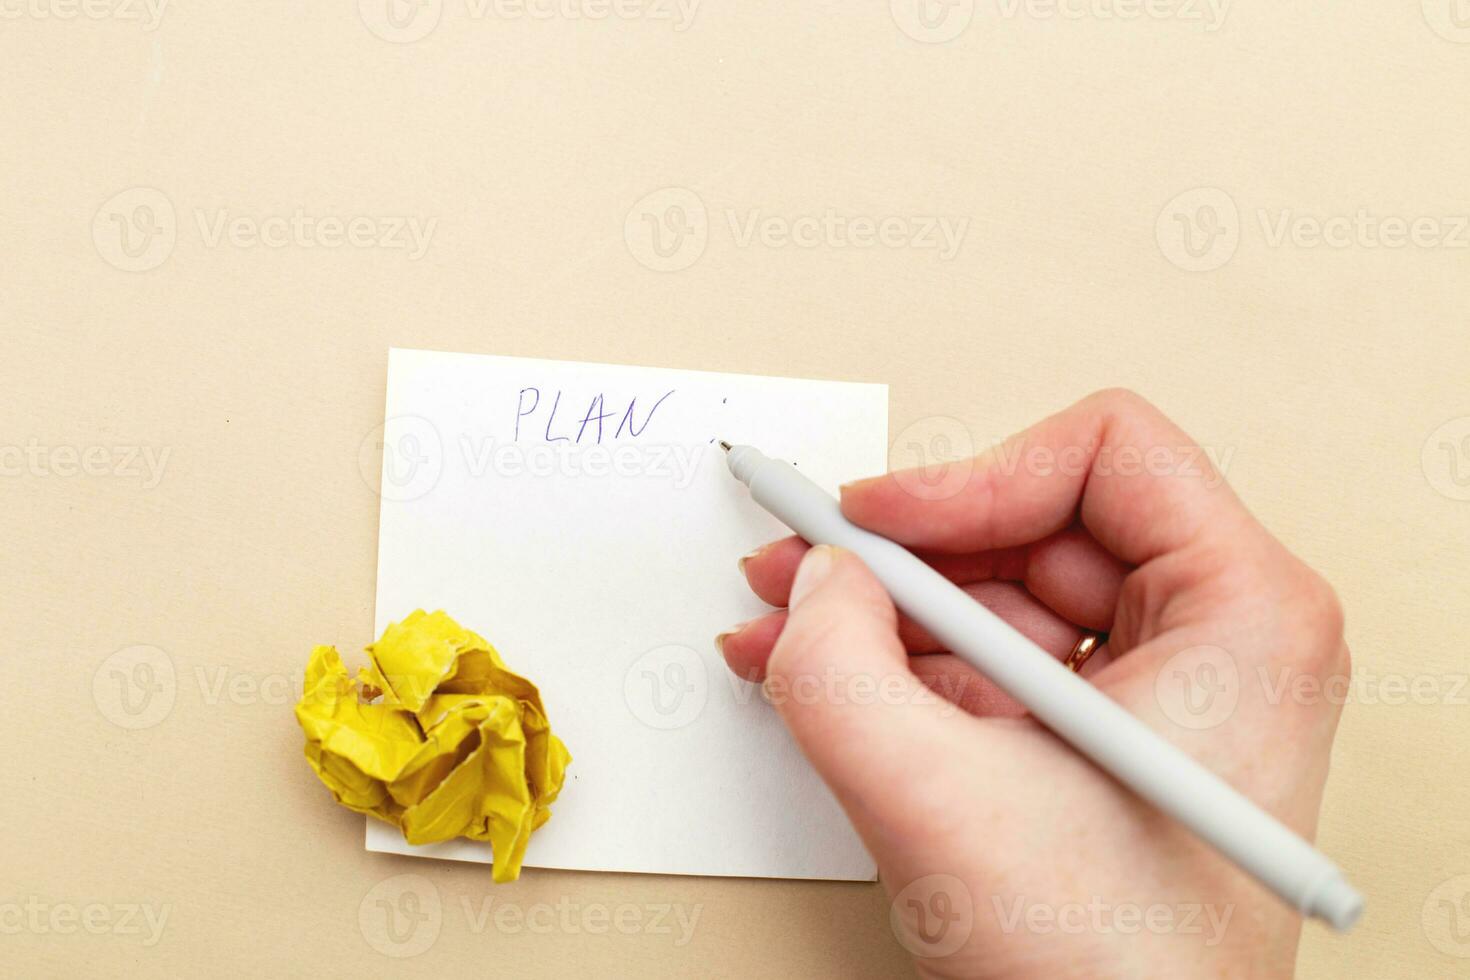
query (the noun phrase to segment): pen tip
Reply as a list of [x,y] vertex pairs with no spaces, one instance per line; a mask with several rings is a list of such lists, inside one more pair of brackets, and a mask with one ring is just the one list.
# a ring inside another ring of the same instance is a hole
[[719,444],[725,452],[729,452],[732,448],[731,444],[728,441],[720,440]]

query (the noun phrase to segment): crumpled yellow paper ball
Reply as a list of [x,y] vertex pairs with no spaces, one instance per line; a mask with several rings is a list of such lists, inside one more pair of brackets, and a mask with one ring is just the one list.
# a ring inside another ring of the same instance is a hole
[[372,662],[351,679],[335,647],[318,645],[312,652],[296,716],[306,735],[305,755],[315,772],[342,805],[399,826],[409,844],[426,844],[463,837],[492,843],[494,882],[517,879],[531,833],[550,818],[550,807],[561,789],[570,754],[551,730],[536,686],[508,669],[488,641],[461,626],[445,613],[417,610],[366,649]]

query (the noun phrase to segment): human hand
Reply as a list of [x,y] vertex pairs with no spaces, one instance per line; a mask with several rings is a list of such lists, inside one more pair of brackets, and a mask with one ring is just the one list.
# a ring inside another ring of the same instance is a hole
[[[732,671],[758,681],[873,853],[893,903],[896,931],[924,974],[936,977],[1284,977],[1292,974],[1301,918],[1243,872],[1082,758],[915,624],[898,615],[880,584],[853,554],[787,537],[741,560],[752,590],[780,610],[745,624],[716,641]],[[964,486],[946,499],[921,499],[904,473],[845,485],[841,505],[848,519],[909,547],[1043,648],[1063,658],[1086,631],[1109,634],[1081,671],[1097,687],[1305,838],[1313,838],[1340,708],[1335,699],[1283,697],[1295,679],[1345,683],[1349,667],[1340,607],[1332,589],[1253,519],[1197,446],[1149,403],[1129,392],[1103,391],[977,457]],[[1191,678],[1208,667],[1216,687],[1202,702]]]

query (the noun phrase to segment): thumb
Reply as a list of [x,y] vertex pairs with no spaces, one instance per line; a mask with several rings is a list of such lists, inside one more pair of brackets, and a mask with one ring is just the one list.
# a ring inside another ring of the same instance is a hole
[[944,745],[964,735],[959,731],[966,716],[928,689],[909,669],[907,654],[897,634],[897,614],[886,591],[857,556],[842,549],[818,545],[805,554],[792,586],[789,616],[767,664],[766,695],[779,712],[801,748],[860,828],[885,807],[904,804],[905,793],[894,791],[923,775],[923,761],[942,754]]

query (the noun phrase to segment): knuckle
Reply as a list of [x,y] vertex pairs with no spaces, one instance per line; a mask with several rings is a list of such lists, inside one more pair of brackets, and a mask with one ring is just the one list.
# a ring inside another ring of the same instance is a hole
[[1341,641],[1345,628],[1345,611],[1336,590],[1322,577],[1313,572],[1311,589],[1313,605],[1317,612],[1324,631],[1331,639]]
[[1132,389],[1124,387],[1109,387],[1094,392],[1085,400],[1100,408],[1123,417],[1162,416],[1160,410],[1143,395]]
[[1345,615],[1342,604],[1334,588],[1318,573],[1302,565],[1302,571],[1287,603],[1288,614],[1302,626],[1304,635],[1295,658],[1300,668],[1322,676],[1345,674],[1350,668],[1350,659],[1344,639]]

